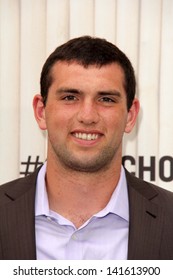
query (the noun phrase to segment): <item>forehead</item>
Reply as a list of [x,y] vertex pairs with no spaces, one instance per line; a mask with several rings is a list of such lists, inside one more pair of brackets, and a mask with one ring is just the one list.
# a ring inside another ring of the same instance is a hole
[[75,61],[68,63],[70,62],[62,61],[57,61],[53,66],[50,73],[52,78],[54,82],[57,81],[67,80],[74,79],[75,81],[79,81],[79,77],[80,78],[87,80],[87,77],[89,80],[93,79],[93,81],[99,80],[109,80],[109,81],[122,83],[124,86],[125,78],[124,71],[122,67],[117,63],[113,63],[104,65],[103,66],[93,65],[84,66],[81,64]]

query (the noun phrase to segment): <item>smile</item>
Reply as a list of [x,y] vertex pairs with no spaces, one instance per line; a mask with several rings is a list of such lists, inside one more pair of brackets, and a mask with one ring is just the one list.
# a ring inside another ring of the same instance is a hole
[[93,132],[93,134],[89,133],[74,133],[74,135],[73,133],[74,137],[80,139],[89,141],[98,139],[99,135],[98,134],[94,134]]

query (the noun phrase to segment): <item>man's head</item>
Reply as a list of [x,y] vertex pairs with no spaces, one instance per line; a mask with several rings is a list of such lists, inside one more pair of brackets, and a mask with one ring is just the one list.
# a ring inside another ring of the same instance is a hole
[[88,37],[81,37],[70,41],[56,49],[50,56],[43,67],[41,78],[41,95],[36,95],[33,101],[34,111],[36,119],[40,128],[48,131],[48,162],[54,162],[57,166],[76,171],[90,173],[111,169],[112,167],[120,168],[121,164],[122,150],[122,141],[124,133],[129,133],[134,127],[139,109],[139,103],[135,96],[135,81],[134,72],[130,62],[126,56],[117,48],[113,45],[102,39],[96,39]]
[[44,65],[42,70],[40,82],[41,86],[41,93],[43,100],[44,104],[46,104],[48,93],[49,88],[51,85],[53,80],[52,73],[52,69],[55,63],[59,61],[63,61],[69,63],[76,62],[86,68],[95,64],[98,68],[112,63],[116,63],[120,65],[123,70],[125,79],[124,84],[124,88],[126,93],[127,103],[127,109],[129,110],[132,104],[135,94],[136,83],[135,78],[134,71],[130,61],[124,53],[114,45],[104,39],[94,38],[87,36],[77,38],[73,39],[62,45],[56,48],[54,52],[49,56]]

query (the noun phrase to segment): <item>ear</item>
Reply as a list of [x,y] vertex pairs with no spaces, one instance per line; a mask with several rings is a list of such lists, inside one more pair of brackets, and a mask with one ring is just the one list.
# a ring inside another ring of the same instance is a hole
[[38,94],[34,96],[33,102],[33,106],[35,118],[40,128],[40,129],[44,130],[48,129],[47,128],[45,120],[45,105],[43,104],[43,100],[41,95],[39,94]]
[[133,101],[132,105],[129,111],[128,112],[127,121],[126,125],[125,130],[126,133],[130,133],[132,130],[136,122],[136,121],[140,107],[140,104],[138,99],[136,97]]

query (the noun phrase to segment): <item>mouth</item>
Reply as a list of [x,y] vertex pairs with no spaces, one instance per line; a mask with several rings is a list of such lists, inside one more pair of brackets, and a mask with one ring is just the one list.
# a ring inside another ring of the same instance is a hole
[[90,133],[83,133],[79,132],[81,133],[74,133],[73,135],[75,138],[89,141],[98,139],[99,135],[100,134]]
[[78,141],[78,140],[83,142],[80,143],[87,143],[88,141],[88,145],[90,143],[97,143],[100,138],[104,135],[103,133],[97,130],[90,131],[74,130],[75,131],[71,131],[73,132],[71,133],[74,138]]

